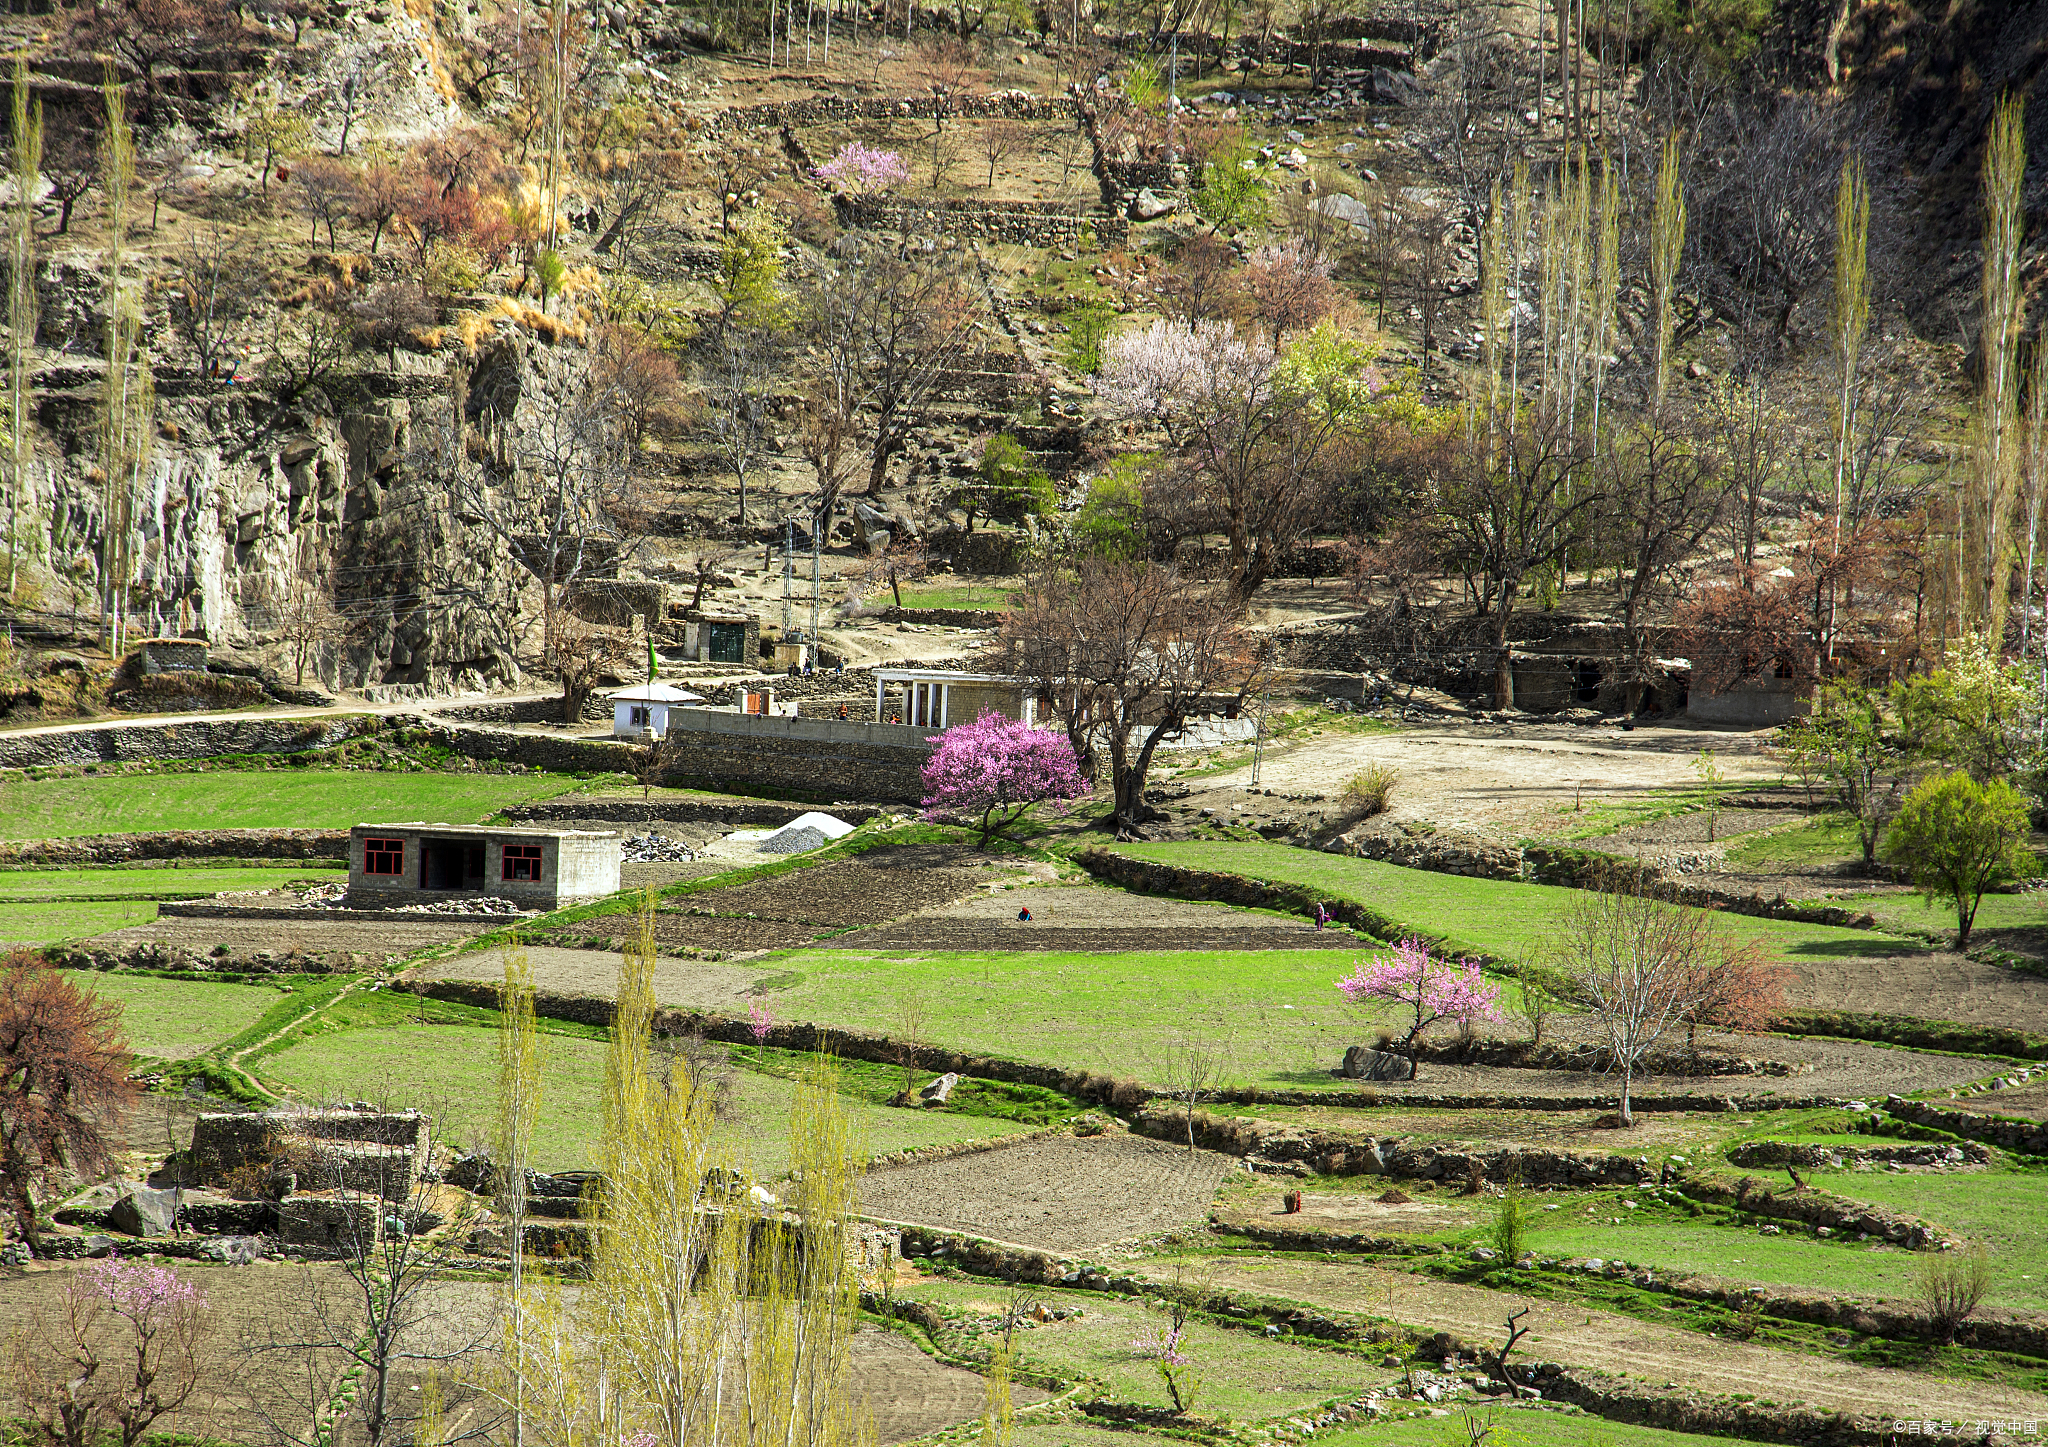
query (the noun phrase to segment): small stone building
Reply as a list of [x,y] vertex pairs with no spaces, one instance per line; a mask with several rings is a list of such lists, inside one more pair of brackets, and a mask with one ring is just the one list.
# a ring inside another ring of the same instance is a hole
[[349,899],[358,908],[385,908],[469,895],[490,895],[543,910],[601,898],[621,889],[618,832],[440,824],[417,822],[353,826],[349,848]]
[[1012,676],[917,668],[877,668],[874,673],[876,684],[876,718],[883,721],[894,719],[913,727],[942,729],[958,723],[970,722],[990,710],[1016,721],[1035,725],[1036,699],[1028,682]]
[[680,630],[682,657],[694,661],[754,665],[760,659],[760,627],[758,619],[742,611],[690,608],[677,608],[671,605],[668,635],[671,641]]

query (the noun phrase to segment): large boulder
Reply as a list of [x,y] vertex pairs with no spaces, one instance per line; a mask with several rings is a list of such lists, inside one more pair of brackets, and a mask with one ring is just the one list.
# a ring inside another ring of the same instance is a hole
[[176,1192],[168,1190],[155,1190],[141,1186],[121,1188],[116,1200],[107,1213],[107,1224],[112,1229],[131,1236],[151,1238],[173,1234],[175,1223]]
[[1175,198],[1158,196],[1149,188],[1142,188],[1130,202],[1127,213],[1129,219],[1136,222],[1147,222],[1173,214],[1177,209],[1178,203]]
[[1409,1057],[1356,1044],[1346,1050],[1341,1071],[1345,1078],[1384,1081],[1412,1080],[1415,1075],[1415,1061]]

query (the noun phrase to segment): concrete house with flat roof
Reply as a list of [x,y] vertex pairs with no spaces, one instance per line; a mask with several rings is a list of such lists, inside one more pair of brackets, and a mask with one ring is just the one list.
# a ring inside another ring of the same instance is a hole
[[551,909],[604,897],[621,889],[618,832],[443,824],[416,822],[354,825],[349,844],[349,899],[354,907],[376,909],[469,896],[495,896],[530,908]]

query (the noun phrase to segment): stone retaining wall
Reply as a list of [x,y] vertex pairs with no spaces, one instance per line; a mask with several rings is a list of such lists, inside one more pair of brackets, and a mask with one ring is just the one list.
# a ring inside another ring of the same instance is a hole
[[0,768],[27,768],[109,762],[199,758],[244,754],[288,754],[330,747],[378,730],[383,722],[373,715],[327,718],[254,718],[98,727],[65,728],[61,731],[0,737]]
[[1012,90],[983,95],[962,96],[945,103],[930,95],[903,97],[870,97],[814,96],[792,101],[733,107],[721,113],[711,124],[719,130],[741,127],[789,127],[862,119],[934,118],[943,104],[945,115],[952,119],[1005,118],[1027,120],[1077,120],[1080,109],[1073,97],[1043,96]]
[[[1197,1109],[1191,1120],[1196,1145],[1264,1163],[1300,1163],[1323,1175],[1372,1175],[1408,1179],[1468,1179],[1476,1166],[1490,1180],[1516,1178],[1529,1185],[1577,1188],[1641,1184],[1655,1178],[1656,1172],[1633,1156],[1595,1156],[1555,1150],[1515,1149],[1469,1152],[1385,1140],[1358,1132],[1292,1126],[1246,1117],[1220,1117]],[[1181,1109],[1154,1101],[1131,1121],[1132,1132],[1163,1140],[1187,1140],[1190,1120]]]
[[[834,720],[758,720],[764,727],[746,732],[674,726],[663,749],[670,768],[663,782],[724,789],[736,786],[809,793],[832,798],[853,797],[916,804],[923,796],[922,768],[930,753],[929,746],[806,736],[821,724],[830,727]],[[787,731],[772,731],[764,726],[778,722],[793,725]],[[890,725],[863,725],[865,730],[891,730]]]
[[1842,1147],[1797,1145],[1776,1141],[1753,1141],[1738,1146],[1726,1153],[1730,1164],[1742,1168],[1795,1166],[1805,1168],[1841,1169],[1862,1164],[1896,1163],[1919,1166],[1985,1164],[1991,1159],[1989,1151],[1977,1143],[1954,1145],[1929,1143],[1880,1147]]
[[1910,1101],[1892,1095],[1887,1100],[1884,1111],[1899,1119],[1938,1129],[1972,1140],[1985,1142],[2016,1153],[2048,1156],[2048,1124],[2000,1118],[1977,1113],[1943,1108],[1926,1102]]
[[1778,1193],[1764,1188],[1756,1179],[1746,1177],[1735,1183],[1685,1176],[1676,1182],[1677,1189],[1689,1199],[1773,1220],[1826,1228],[1831,1232],[1863,1234],[1914,1250],[1941,1250],[1947,1237],[1917,1218],[1820,1191]]
[[[817,807],[809,804],[789,804],[766,801],[727,803],[709,800],[650,800],[607,799],[564,802],[556,801],[506,807],[501,812],[506,819],[519,822],[590,821],[645,825],[663,822],[705,822],[740,827],[755,826],[778,827]],[[865,824],[885,812],[873,804],[833,803],[824,809],[854,825]]]
[[954,200],[928,202],[886,197],[847,197],[834,197],[842,226],[857,230],[891,230],[907,234],[961,236],[1053,250],[1079,248],[1086,232],[1097,246],[1121,244],[1128,239],[1130,224],[1123,214],[1112,212],[1085,213],[1051,204]]
[[1003,614],[994,610],[938,608],[905,608],[892,606],[875,615],[887,622],[923,624],[970,629],[988,629],[996,627]]
[[129,861],[171,859],[304,860],[345,861],[349,836],[345,830],[273,829],[236,829],[107,835],[0,843],[0,862],[45,868],[99,866]]

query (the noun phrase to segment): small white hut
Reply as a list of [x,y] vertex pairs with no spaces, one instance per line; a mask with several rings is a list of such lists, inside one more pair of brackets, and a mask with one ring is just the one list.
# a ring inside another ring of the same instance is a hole
[[623,739],[637,739],[650,730],[657,738],[667,736],[670,708],[704,703],[703,696],[661,682],[649,682],[614,691],[610,696],[614,704],[614,736]]

